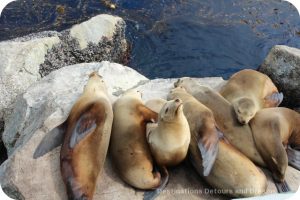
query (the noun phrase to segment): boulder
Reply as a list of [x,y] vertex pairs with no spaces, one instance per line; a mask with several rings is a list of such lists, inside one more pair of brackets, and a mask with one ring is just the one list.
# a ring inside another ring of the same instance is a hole
[[12,106],[16,98],[16,96],[26,91],[29,86],[51,72],[62,67],[79,63],[100,61],[107,60],[121,63],[127,51],[127,47],[125,37],[125,21],[119,17],[104,14],[96,16],[85,22],[74,26],[68,30],[63,31],[59,33],[54,31],[37,33],[7,41],[0,42],[0,124],[4,121],[3,116],[8,117],[11,112]]
[[281,45],[278,45],[273,47],[267,56],[262,64],[259,69],[260,72],[264,73],[269,76],[278,88],[284,95],[283,105],[288,106],[293,108],[296,107],[300,107],[300,89],[299,91],[300,85],[300,49],[290,47]]

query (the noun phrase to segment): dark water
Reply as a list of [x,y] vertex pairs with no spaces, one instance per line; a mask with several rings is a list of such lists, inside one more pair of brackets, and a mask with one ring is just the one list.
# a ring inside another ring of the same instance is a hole
[[62,30],[68,28],[73,24],[81,22],[101,13],[109,13],[123,17],[127,24],[127,37],[132,44],[132,56],[129,65],[150,78],[159,77],[169,77],[192,76],[196,77],[213,76],[222,76],[226,78],[236,71],[245,68],[256,68],[260,65],[272,46],[278,44],[283,44],[300,48],[300,18],[295,8],[288,3],[280,0],[158,0],[118,0],[114,1],[119,7],[115,10],[109,10],[98,0],[83,1],[77,0],[54,0],[50,1],[46,0],[20,0],[11,4],[3,11],[0,21],[0,40],[4,40],[34,32],[46,30]]

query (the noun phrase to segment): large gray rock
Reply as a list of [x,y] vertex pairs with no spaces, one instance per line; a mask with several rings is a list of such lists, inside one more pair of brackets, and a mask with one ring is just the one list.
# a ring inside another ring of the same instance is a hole
[[8,41],[0,42],[0,123],[3,123],[3,117],[8,116],[11,112],[12,106],[15,100],[16,96],[24,92],[32,84],[51,72],[62,67],[78,63],[100,61],[107,60],[117,62],[122,62],[127,50],[127,48],[124,31],[125,29],[125,21],[119,17],[107,15],[98,15],[85,22],[74,26],[70,29],[59,33],[54,31],[48,32],[43,32],[34,34]]
[[3,112],[1,112],[4,108],[8,108],[12,103],[17,95],[23,92],[33,83],[40,79],[39,69],[40,65],[44,62],[47,51],[53,47],[53,45],[58,44],[61,40],[56,36],[51,36],[53,37],[38,38],[27,41],[6,41],[0,43],[0,96],[1,94],[0,103],[0,118],[4,117],[3,116]]
[[300,100],[299,102],[300,96],[300,49],[293,48],[286,46],[281,45],[277,45],[272,48],[268,55],[259,69],[259,71],[268,75],[273,81],[280,91],[284,93],[284,98],[283,105],[286,105],[290,107],[300,107]]

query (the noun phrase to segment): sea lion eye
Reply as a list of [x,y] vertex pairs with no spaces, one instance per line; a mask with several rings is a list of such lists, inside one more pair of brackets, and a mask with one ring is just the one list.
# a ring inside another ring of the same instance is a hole
[[165,113],[167,113],[169,109],[168,107],[165,111]]

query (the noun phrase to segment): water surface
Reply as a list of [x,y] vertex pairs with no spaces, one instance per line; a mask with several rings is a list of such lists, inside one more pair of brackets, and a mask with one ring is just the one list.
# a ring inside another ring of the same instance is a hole
[[116,10],[110,10],[103,5],[100,0],[85,1],[81,0],[25,0],[19,0],[8,5],[3,12],[0,21],[0,41],[44,30],[55,30],[60,31],[70,27],[74,24],[79,23],[101,13],[107,13],[120,16],[125,19],[127,26],[126,35],[132,46],[131,59],[129,65],[149,78],[162,77],[166,78],[171,77],[191,76],[193,77],[220,76],[227,78],[233,73],[241,69],[248,68],[256,69],[260,65],[272,46],[282,44],[300,48],[300,18],[296,9],[289,3],[279,0],[166,0],[140,0],[136,1],[124,0],[118,0],[114,1],[118,6]]

